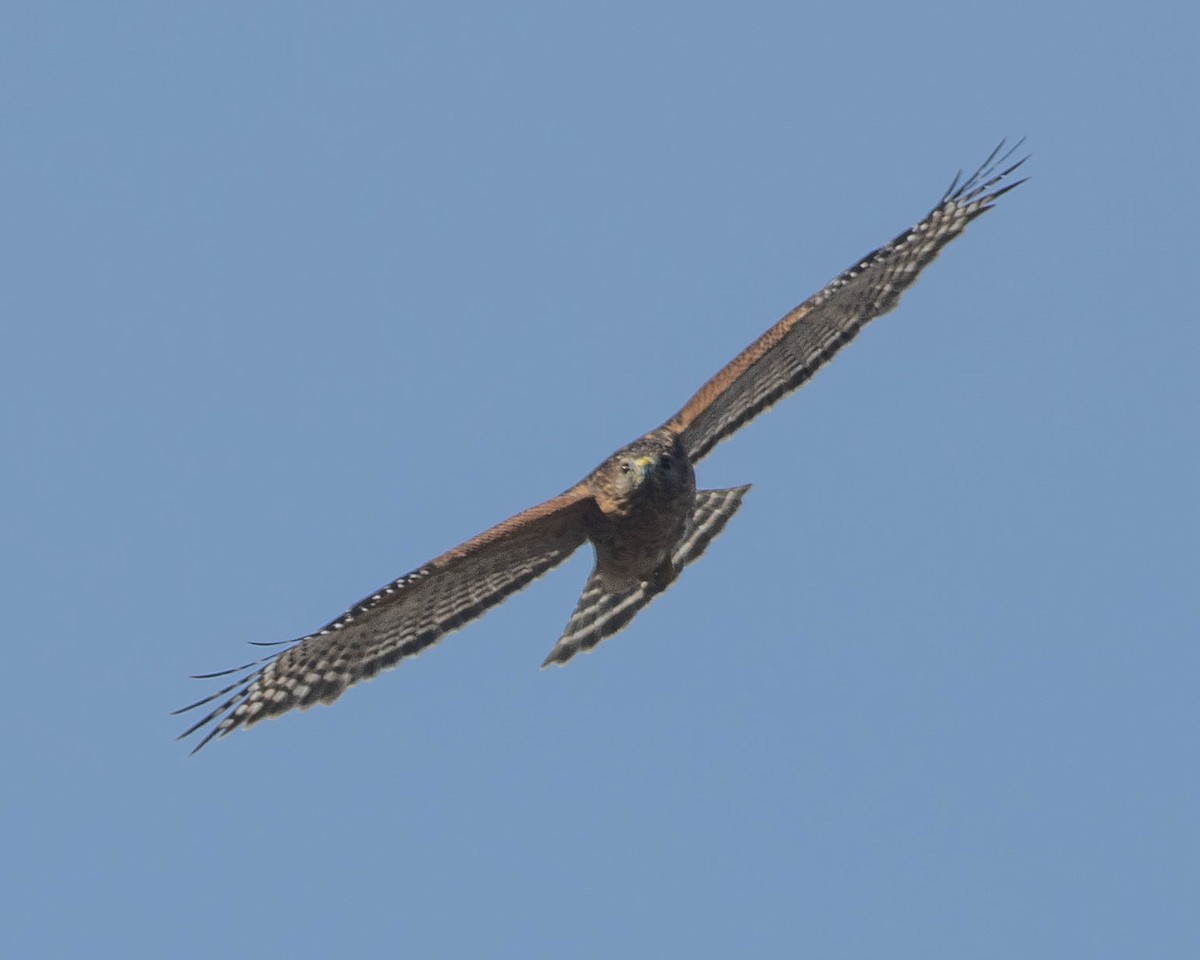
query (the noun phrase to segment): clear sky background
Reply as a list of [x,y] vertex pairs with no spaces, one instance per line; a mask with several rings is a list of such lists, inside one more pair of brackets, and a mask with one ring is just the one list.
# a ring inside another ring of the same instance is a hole
[[[1,928],[7,956],[816,957],[1175,957],[1198,956],[1198,405],[1196,5],[1181,3],[845,4],[164,4],[10,4],[0,38],[3,281],[0,286],[5,656]],[[187,676],[244,662],[254,641],[303,635],[389,579],[576,481],[612,450],[670,416],[702,382],[796,302],[926,213],[959,167],[974,167],[1002,136],[1028,135],[1030,180],[953,244],[901,304],[808,385],[701,463],[702,486],[755,485],[742,511],[701,562],[626,631],[563,670],[537,670],[567,619],[592,561],[585,553],[442,645],[327,707],[273,721],[189,755],[171,711],[213,689]]]

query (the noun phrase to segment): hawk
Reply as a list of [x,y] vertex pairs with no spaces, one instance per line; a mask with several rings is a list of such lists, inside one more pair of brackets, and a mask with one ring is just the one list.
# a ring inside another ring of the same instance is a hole
[[542,666],[561,665],[622,629],[704,551],[737,511],[750,486],[708,490],[696,488],[694,465],[734,431],[803,384],[872,320],[889,311],[937,254],[1001,196],[1025,181],[1005,182],[1026,158],[1008,164],[1019,143],[1006,151],[1003,141],[970,178],[956,177],[935,207],[916,225],[868,255],[785,316],[717,373],[667,422],[617,451],[577,484],[557,496],[512,517],[384,586],[314,633],[261,660],[196,679],[209,679],[251,671],[231,684],[176,713],[221,701],[181,735],[186,737],[211,724],[193,753],[214,738],[290,710],[335,701],[348,687],[427,649],[553,568],[590,540],[596,562],[566,628]]

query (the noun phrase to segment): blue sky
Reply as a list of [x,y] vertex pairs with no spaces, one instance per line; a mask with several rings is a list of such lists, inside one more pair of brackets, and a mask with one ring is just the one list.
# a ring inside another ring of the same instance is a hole
[[[1197,771],[1197,308],[1193,305],[1198,15],[1185,3],[955,5],[192,4],[18,5],[0,36],[4,283],[0,285],[6,658],[2,928],[11,956],[523,956],[1110,957],[1196,955]],[[808,385],[701,463],[702,486],[755,485],[742,511],[701,562],[626,631],[564,670],[539,671],[590,569],[584,553],[481,621],[328,707],[270,722],[188,756],[169,711],[212,689],[187,676],[248,660],[247,642],[303,635],[379,585],[581,477],[609,452],[667,417],[711,374],[790,307],[925,213],[959,167],[972,167],[1004,136],[1028,136],[1030,180],[953,244],[904,301]]]

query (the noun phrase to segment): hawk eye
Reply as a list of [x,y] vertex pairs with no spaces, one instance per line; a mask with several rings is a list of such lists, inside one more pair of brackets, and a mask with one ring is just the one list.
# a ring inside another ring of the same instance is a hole
[[670,456],[666,454],[660,455],[659,464],[660,468],[664,470],[670,470],[672,467],[672,461]]
[[629,473],[632,468],[630,462],[623,462],[620,468],[622,473]]

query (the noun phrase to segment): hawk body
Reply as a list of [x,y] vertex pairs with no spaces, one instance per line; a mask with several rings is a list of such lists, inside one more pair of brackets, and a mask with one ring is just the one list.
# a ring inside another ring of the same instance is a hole
[[711,379],[666,423],[616,452],[581,481],[558,496],[506,520],[383,587],[316,632],[259,661],[202,678],[248,673],[178,713],[218,701],[182,738],[211,724],[195,750],[213,738],[289,710],[333,701],[350,686],[426,649],[556,566],[586,542],[592,543],[597,561],[568,624],[543,665],[562,664],[623,628],[705,550],[739,508],[749,486],[714,491],[696,489],[694,465],[724,438],[807,381],[870,321],[892,309],[924,268],[975,219],[1023,180],[999,186],[1024,160],[1005,166],[1016,147],[1004,152],[1002,143],[970,178],[955,181],[931,211],[914,226],[859,261],[781,319]]
[[695,473],[677,436],[662,428],[622,448],[597,468],[586,481],[599,509],[585,516],[585,528],[596,553],[596,572],[607,590],[620,593],[644,581],[664,589],[677,574],[671,562],[671,552],[681,538],[686,524],[694,509],[696,496]]

